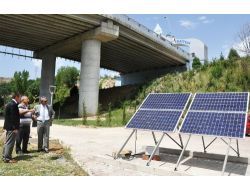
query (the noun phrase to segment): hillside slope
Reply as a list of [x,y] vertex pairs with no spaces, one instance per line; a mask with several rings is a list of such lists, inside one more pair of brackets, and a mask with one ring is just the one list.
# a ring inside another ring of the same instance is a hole
[[203,66],[198,69],[190,71],[179,73],[168,74],[146,84],[142,88],[136,99],[139,104],[144,98],[147,94],[153,92],[157,93],[162,92],[193,92],[191,93],[200,92],[235,92],[250,91],[250,57],[245,57],[237,59],[229,60],[215,60],[208,64]]

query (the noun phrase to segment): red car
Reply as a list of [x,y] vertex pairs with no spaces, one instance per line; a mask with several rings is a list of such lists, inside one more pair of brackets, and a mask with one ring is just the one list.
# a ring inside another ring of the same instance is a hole
[[250,135],[250,115],[248,115],[247,120],[246,133],[247,137],[248,136]]

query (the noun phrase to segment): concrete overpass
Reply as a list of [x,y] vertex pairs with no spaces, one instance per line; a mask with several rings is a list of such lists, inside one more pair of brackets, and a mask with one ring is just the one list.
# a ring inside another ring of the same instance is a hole
[[139,23],[130,18],[125,15],[0,15],[0,45],[3,45],[33,51],[34,58],[42,59],[41,83],[40,94],[49,97],[49,85],[54,84],[56,57],[60,57],[81,62],[80,86],[79,95],[79,113],[81,116],[83,103],[84,101],[88,114],[95,114],[98,106],[99,80],[99,73],[100,67],[120,72],[122,80],[122,84],[129,84],[138,82],[142,82],[148,79],[154,78],[161,74],[174,70],[184,69],[186,64],[189,60],[189,54],[181,49],[174,46],[171,43]]

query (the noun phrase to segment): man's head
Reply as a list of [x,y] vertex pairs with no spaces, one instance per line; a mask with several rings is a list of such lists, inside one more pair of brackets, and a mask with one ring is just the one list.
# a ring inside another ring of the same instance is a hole
[[44,105],[48,104],[46,103],[48,102],[46,97],[45,96],[41,96],[43,97],[40,97],[40,104]]
[[18,103],[20,103],[21,96],[19,92],[14,92],[12,95],[12,99],[16,99],[14,100]]
[[26,105],[29,103],[29,100],[27,96],[22,96],[21,99],[21,103],[22,103]]

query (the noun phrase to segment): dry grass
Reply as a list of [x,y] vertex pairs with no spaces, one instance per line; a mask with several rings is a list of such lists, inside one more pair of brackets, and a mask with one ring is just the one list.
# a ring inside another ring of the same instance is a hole
[[[54,140],[50,141],[50,153],[46,154],[47,153],[40,153],[36,152],[37,146],[35,143],[37,139],[32,139],[28,149],[32,152],[31,153],[20,156],[15,155],[13,150],[13,157],[19,161],[15,164],[7,164],[0,160],[0,176],[86,176],[87,174],[72,158],[69,152],[70,150],[64,147],[60,144],[58,140]],[[2,152],[3,144],[3,140],[0,143],[0,153]],[[0,136],[2,136],[2,129],[0,129]]]

